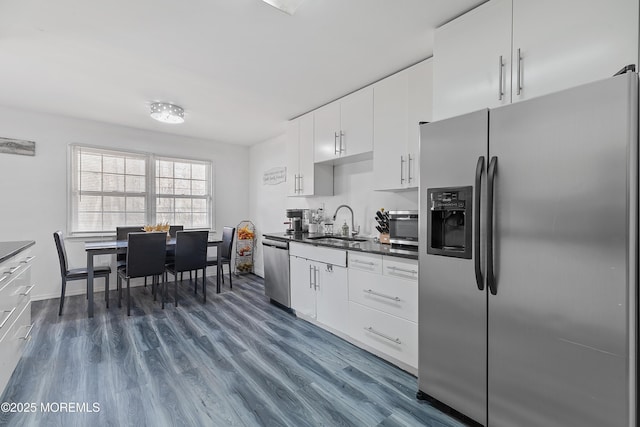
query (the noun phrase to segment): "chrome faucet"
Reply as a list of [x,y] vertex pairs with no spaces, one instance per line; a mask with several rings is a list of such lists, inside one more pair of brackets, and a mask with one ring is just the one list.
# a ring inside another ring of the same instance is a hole
[[360,226],[359,225],[356,231],[354,221],[354,215],[353,211],[351,207],[345,204],[338,206],[332,218],[335,222],[338,211],[343,207],[348,209],[351,213],[351,233],[352,237],[354,237],[359,234],[360,230]]

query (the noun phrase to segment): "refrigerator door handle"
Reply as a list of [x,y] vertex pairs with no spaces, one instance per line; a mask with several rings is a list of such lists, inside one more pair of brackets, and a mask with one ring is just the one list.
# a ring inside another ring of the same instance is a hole
[[474,253],[475,275],[477,286],[480,291],[484,291],[484,283],[481,268],[481,259],[480,254],[481,250],[480,233],[480,223],[481,201],[481,183],[485,160],[484,156],[478,157],[475,179],[475,193],[474,197],[475,211],[474,248]]
[[493,235],[493,223],[494,201],[494,190],[495,174],[497,166],[497,157],[493,156],[490,161],[487,172],[488,181],[487,190],[487,222],[486,226],[487,234],[487,244],[486,248],[487,264],[487,284],[492,295],[497,295],[497,285],[494,272]]

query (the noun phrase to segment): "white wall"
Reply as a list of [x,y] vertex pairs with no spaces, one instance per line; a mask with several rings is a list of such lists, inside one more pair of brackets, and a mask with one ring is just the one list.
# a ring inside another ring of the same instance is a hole
[[[59,229],[66,232],[67,218],[67,148],[71,142],[113,148],[150,152],[164,155],[205,159],[213,161],[215,172],[215,226],[220,231],[224,225],[234,225],[249,216],[249,187],[248,182],[249,148],[227,144],[118,126],[97,122],[23,111],[0,107],[0,136],[36,141],[36,157],[0,154],[0,188],[2,199],[0,206],[0,241],[35,240],[34,254],[37,256],[32,274],[36,287],[33,292],[34,300],[59,296],[60,288],[60,278],[59,267],[52,233]],[[73,239],[66,242],[70,267],[78,267],[87,265],[83,241]],[[83,293],[86,286],[84,280],[69,283],[67,294]],[[96,260],[98,264],[107,265],[111,263],[113,256],[103,256]],[[102,280],[96,280],[96,290],[102,289]]]
[[[381,208],[388,210],[399,210],[418,209],[418,190],[410,190],[399,192],[386,192],[374,191],[372,160],[334,166],[334,197],[287,197],[287,183],[275,185],[263,185],[263,173],[271,168],[286,166],[286,139],[283,135],[250,147],[250,216],[256,226],[258,239],[254,255],[255,273],[263,277],[262,248],[260,244],[263,232],[284,232],[286,219],[285,212],[287,208],[303,208],[318,209],[323,203],[326,216],[331,216],[339,205],[346,204],[353,208],[356,226],[361,225],[361,235],[374,237],[379,234],[375,228],[375,212]],[[335,228],[340,227],[346,219],[350,226],[350,215],[347,209],[342,209],[335,222]]]

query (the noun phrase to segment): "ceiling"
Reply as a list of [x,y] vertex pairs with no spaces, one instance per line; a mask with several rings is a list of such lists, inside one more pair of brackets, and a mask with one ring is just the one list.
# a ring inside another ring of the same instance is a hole
[[[258,0],[114,0],[97,2],[82,0],[0,0],[0,105],[8,106],[229,143],[250,145],[283,133],[286,121],[386,76],[432,55],[433,29],[486,0],[305,0],[292,17]],[[149,117],[149,106],[152,101],[173,102],[185,108],[185,124],[176,125],[159,123]]]

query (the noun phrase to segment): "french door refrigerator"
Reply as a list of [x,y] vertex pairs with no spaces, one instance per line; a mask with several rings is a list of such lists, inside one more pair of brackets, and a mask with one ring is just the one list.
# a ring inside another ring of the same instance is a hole
[[626,73],[609,79],[495,109],[484,110],[421,126],[420,177],[419,397],[436,399],[483,425],[499,427],[549,426],[635,426],[637,406],[638,164],[638,74]]

